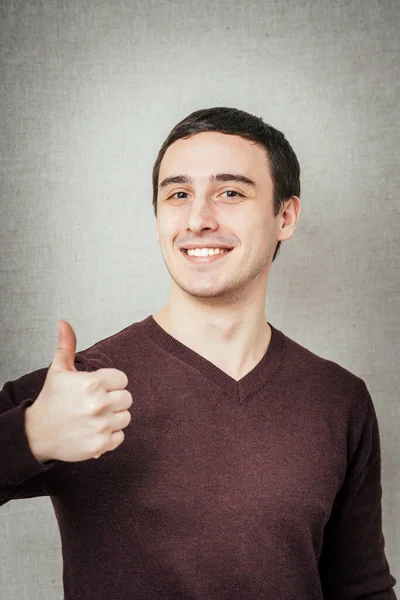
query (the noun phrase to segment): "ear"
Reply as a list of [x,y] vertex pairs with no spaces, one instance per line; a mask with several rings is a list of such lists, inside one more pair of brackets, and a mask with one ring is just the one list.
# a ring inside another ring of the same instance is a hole
[[290,239],[294,233],[301,213],[301,206],[299,198],[297,196],[293,196],[286,201],[281,210],[281,213],[278,218],[278,230],[277,240],[282,241]]

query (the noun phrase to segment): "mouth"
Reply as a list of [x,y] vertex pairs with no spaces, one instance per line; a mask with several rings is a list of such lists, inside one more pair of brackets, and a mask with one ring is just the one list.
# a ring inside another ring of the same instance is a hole
[[195,256],[187,254],[187,250],[181,249],[180,252],[184,255],[185,259],[194,264],[210,263],[219,261],[226,257],[230,253],[232,252],[233,248],[231,249],[223,249],[223,251],[213,255],[203,256]]

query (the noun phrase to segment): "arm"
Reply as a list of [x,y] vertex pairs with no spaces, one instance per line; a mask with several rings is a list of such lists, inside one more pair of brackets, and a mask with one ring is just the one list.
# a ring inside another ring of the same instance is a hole
[[[0,506],[12,499],[35,497],[47,495],[46,484],[46,474],[57,465],[60,461],[39,462],[33,454],[29,445],[25,429],[25,411],[35,400],[43,387],[48,367],[24,375],[18,379],[6,382],[0,392]],[[75,356],[75,366],[77,370],[85,370],[85,366],[81,357]]]
[[397,600],[393,588],[397,581],[391,574],[385,554],[385,542],[382,530],[382,515],[381,500],[382,496],[380,438],[377,417],[371,397],[365,385],[366,415],[357,447],[350,458],[344,482],[335,500],[331,515],[325,529],[323,545],[319,565],[321,583],[325,600]]

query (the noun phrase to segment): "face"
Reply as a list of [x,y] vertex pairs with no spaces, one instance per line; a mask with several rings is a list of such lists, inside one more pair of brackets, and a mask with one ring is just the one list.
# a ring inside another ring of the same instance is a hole
[[[195,297],[227,300],[240,297],[249,298],[254,294],[265,291],[268,274],[277,241],[287,239],[289,231],[282,232],[283,217],[274,217],[273,206],[273,185],[264,148],[241,137],[213,132],[203,132],[186,139],[181,139],[169,146],[160,164],[156,225],[157,237],[165,264],[176,289]],[[228,246],[231,251],[209,258],[191,258],[182,251],[182,247],[197,244],[211,248]]]

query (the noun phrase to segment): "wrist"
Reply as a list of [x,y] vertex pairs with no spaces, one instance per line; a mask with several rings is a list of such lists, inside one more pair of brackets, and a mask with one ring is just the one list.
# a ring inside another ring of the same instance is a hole
[[34,405],[34,404],[25,409],[25,432],[29,447],[31,452],[37,461],[43,463],[51,460],[48,451],[44,443],[45,436],[41,430]]

